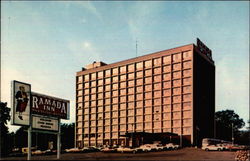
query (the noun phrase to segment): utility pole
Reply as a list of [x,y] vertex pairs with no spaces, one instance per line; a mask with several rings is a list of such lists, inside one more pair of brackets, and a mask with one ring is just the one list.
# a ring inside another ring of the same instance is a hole
[[234,145],[234,137],[233,126],[234,126],[232,122],[232,145]]

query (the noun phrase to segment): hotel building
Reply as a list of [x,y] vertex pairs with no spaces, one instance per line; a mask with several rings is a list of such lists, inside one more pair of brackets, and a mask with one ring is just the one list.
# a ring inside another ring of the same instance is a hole
[[175,136],[175,135],[193,145],[198,145],[203,137],[213,137],[214,131],[215,91],[215,67],[211,51],[197,38],[197,45],[191,44],[154,53],[110,64],[106,64],[102,62],[98,62],[88,65],[76,74],[76,146],[80,148],[90,146],[113,145],[135,146],[152,141],[166,141],[168,137]]

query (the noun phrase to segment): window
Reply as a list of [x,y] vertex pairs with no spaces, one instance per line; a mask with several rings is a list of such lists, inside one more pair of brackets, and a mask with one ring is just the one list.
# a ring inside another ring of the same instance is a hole
[[129,95],[128,97],[128,101],[134,101],[134,95]]
[[77,82],[80,83],[84,82],[83,81],[83,77],[82,76],[78,76],[77,78]]
[[145,106],[152,106],[152,100],[145,100]]
[[118,68],[113,68],[112,71],[113,71],[113,75],[117,75],[118,73]]
[[191,102],[184,102],[183,105],[183,109],[186,110],[192,109],[191,108]]
[[103,92],[103,87],[101,86],[99,87],[98,88],[98,92]]
[[161,74],[161,68],[154,68],[154,74]]
[[181,86],[181,80],[175,80],[174,79],[173,84],[174,87]]
[[157,58],[153,60],[154,64],[154,66],[160,66],[161,64],[161,58]]
[[110,106],[105,106],[105,111],[110,111]]
[[[104,94],[106,98],[109,98],[110,96],[110,92],[105,92]],[[109,87],[110,87],[110,86],[109,85]]]
[[171,97],[164,97],[163,100],[163,104],[170,104],[171,102]]
[[173,69],[174,71],[182,69],[181,68],[181,63],[177,63],[179,64],[173,64]]
[[120,102],[126,102],[126,96],[121,96],[120,98]]
[[161,97],[161,91],[154,91],[154,98],[158,98]]
[[163,62],[166,63],[170,63],[171,61],[171,55],[167,55],[169,56],[164,56],[163,58]]
[[126,88],[126,82],[121,82],[120,84],[120,88]]
[[152,67],[152,61],[150,60],[146,61],[145,62],[145,68],[149,68]]
[[137,101],[136,103],[136,107],[142,107],[143,106],[143,102],[141,101]]
[[126,116],[126,112],[127,111],[124,110],[120,111],[120,115],[121,117],[125,117]]
[[138,62],[140,63],[136,63],[136,69],[139,70],[143,68],[143,62]]
[[126,95],[126,89],[121,89],[120,91],[120,95]]
[[111,75],[111,71],[110,70],[106,70],[105,72],[105,76],[108,77]]
[[89,75],[84,75],[84,80],[87,81],[89,80]]
[[191,78],[184,78],[183,81],[184,86],[185,85],[189,85],[191,82]]
[[110,85],[106,85],[105,87],[105,91],[110,91],[110,87],[111,89]]
[[145,93],[145,99],[151,99],[152,97],[152,92],[149,92]]
[[184,86],[183,88],[183,92],[186,93],[190,93],[191,91],[191,86]]
[[159,75],[155,76],[154,77],[154,82],[160,82],[161,80],[161,76]]
[[181,72],[179,71],[177,72],[173,72],[173,78],[176,79],[181,77]]
[[143,71],[139,71],[141,72],[136,72],[136,77],[139,78],[143,77]]
[[161,90],[161,83],[157,83],[155,84],[154,85],[154,90]]
[[183,77],[191,76],[191,69],[187,69],[189,70],[183,70]]
[[136,100],[143,100],[143,94],[136,94]]
[[118,82],[118,76],[114,76],[116,77],[113,77],[113,82]]
[[151,76],[152,74],[152,70],[150,68],[149,70],[145,70],[145,76]]
[[130,73],[129,75],[128,73],[128,79],[134,79],[134,73]]
[[112,95],[114,96],[118,96],[118,90],[114,90],[116,91],[112,91]]
[[173,54],[173,62],[180,61],[181,57],[180,53],[176,54]]
[[186,101],[190,101],[191,99],[191,94],[186,94],[184,95],[183,96],[183,100]]
[[143,91],[143,87],[142,86],[138,86],[137,88],[136,86],[136,93],[144,92]]
[[121,75],[120,78],[121,81],[125,81],[126,79],[126,75]]
[[163,74],[163,80],[170,80],[171,78],[171,73],[166,73],[168,74]]
[[168,105],[164,105],[163,108],[163,112],[170,112],[171,110],[171,105],[169,103]]
[[103,80],[98,80],[98,86],[103,85]]
[[91,80],[97,79],[96,78],[96,73],[92,73],[91,76]]
[[137,79],[136,81],[136,85],[143,85],[143,79]]
[[150,107],[146,107],[148,108],[145,108],[145,114],[151,114],[152,113],[152,109]]
[[166,81],[168,82],[163,82],[163,88],[170,88],[171,86],[171,81]]
[[183,59],[186,59],[191,57],[191,51],[185,51],[187,52],[183,52]]
[[133,87],[134,85],[134,80],[130,80],[132,81],[128,81],[128,87]]
[[191,61],[186,61],[188,62],[183,62],[183,68],[186,69],[187,68],[191,68]]
[[121,68],[120,66],[120,73],[125,73],[126,71],[126,66],[122,66]]
[[176,102],[180,102],[181,100],[181,96],[177,95],[179,96],[173,96],[173,102],[175,103]]
[[105,80],[105,84],[110,84],[111,82],[111,78],[106,78]]
[[179,87],[177,88],[173,88],[173,95],[176,95],[181,93],[181,88]]
[[152,82],[152,77],[149,77],[145,78],[145,84],[151,84]]
[[171,90],[170,89],[166,89],[164,90],[163,91],[163,96],[170,96],[171,94]]
[[129,66],[128,64],[128,70],[129,72],[134,71],[134,64],[130,64]]
[[[126,109],[126,103],[122,103],[121,105],[120,103],[120,109],[123,110],[121,109]],[[126,96],[125,99],[126,101]]]
[[112,103],[118,103],[118,97],[114,97],[113,99],[112,97]]
[[98,73],[98,78],[103,78],[103,72],[101,71],[99,72]]
[[114,83],[116,84],[112,84],[112,89],[115,90],[113,89],[118,89],[118,83]]
[[134,88],[132,87],[133,88],[128,88],[128,94],[134,94]]
[[145,87],[145,91],[152,91],[152,85],[146,85]]
[[154,99],[154,105],[160,105],[161,103],[161,99]]

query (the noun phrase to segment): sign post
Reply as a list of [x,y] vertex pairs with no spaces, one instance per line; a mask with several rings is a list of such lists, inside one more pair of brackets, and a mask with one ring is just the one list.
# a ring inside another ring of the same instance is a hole
[[27,160],[31,160],[31,146],[32,142],[31,144],[32,140],[31,135],[32,135],[31,130],[31,125],[28,129],[28,151]]
[[11,121],[12,125],[16,125],[27,126],[28,128],[27,133],[28,131],[28,149],[27,160],[31,160],[32,133],[32,131],[36,131],[44,133],[52,133],[57,134],[57,159],[60,159],[61,147],[61,136],[60,119],[69,119],[70,106],[70,102],[67,100],[46,95],[33,92],[31,92],[31,85],[29,84],[13,80],[11,85],[12,85],[11,91],[12,113],[12,117]]
[[59,128],[58,126],[59,130],[57,136],[57,159],[60,159],[61,147],[61,135],[60,137],[61,133],[60,122],[60,118],[59,121]]

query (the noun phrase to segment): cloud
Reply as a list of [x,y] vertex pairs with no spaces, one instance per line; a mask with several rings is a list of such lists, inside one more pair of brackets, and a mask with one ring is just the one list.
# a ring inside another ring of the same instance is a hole
[[76,41],[70,41],[68,44],[68,48],[80,64],[84,63],[88,63],[92,61],[98,61],[102,60],[101,55],[100,55],[98,50],[91,42],[87,41],[78,42]]
[[79,1],[77,2],[72,2],[72,4],[76,4],[78,6],[82,7],[87,10],[92,14],[96,16],[98,19],[102,21],[102,17],[101,14],[93,4],[93,3],[89,1],[85,1],[81,2],[83,1]]

